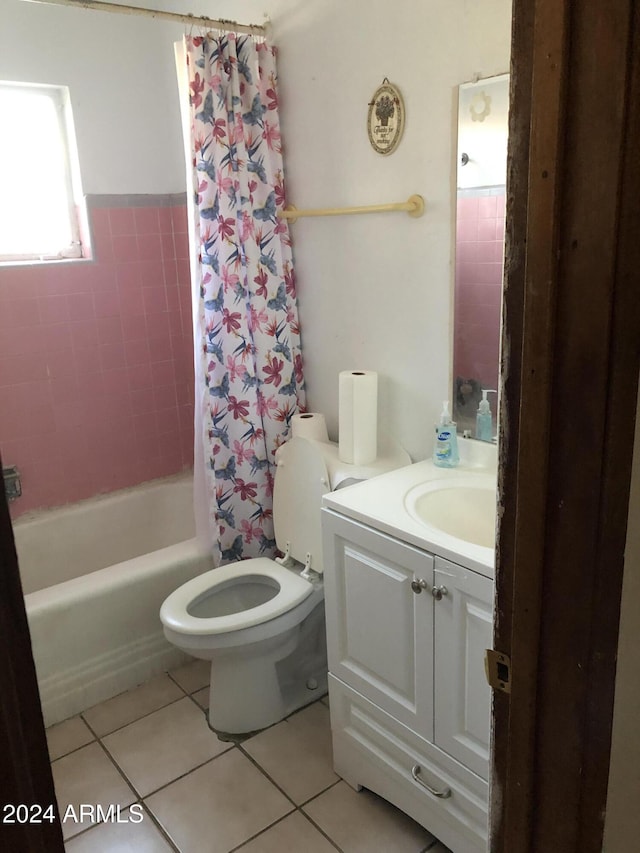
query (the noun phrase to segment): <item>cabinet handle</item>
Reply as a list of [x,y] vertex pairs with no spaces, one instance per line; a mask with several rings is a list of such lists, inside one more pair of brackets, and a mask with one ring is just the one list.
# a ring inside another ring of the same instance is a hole
[[412,591],[416,594],[421,594],[422,590],[427,588],[428,584],[426,580],[422,579],[417,579],[411,582],[411,587]]
[[434,599],[438,600],[438,601],[448,594],[448,589],[444,586],[435,586],[431,588],[431,593]]
[[439,798],[446,799],[451,796],[451,789],[447,787],[440,790],[435,789],[426,783],[420,776],[421,768],[419,764],[415,764],[412,768],[411,772],[413,779],[426,789],[434,796]]

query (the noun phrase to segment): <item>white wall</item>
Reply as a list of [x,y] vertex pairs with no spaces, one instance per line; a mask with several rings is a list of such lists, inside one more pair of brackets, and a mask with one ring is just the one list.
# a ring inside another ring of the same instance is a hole
[[83,10],[26,3],[21,0],[1,0],[0,23],[0,79],[69,85],[80,159],[83,190],[89,194],[134,193],[163,193],[185,191],[184,165],[180,158],[180,129],[173,57],[162,39],[163,25],[145,18],[128,17]]
[[[350,368],[377,370],[380,376],[380,428],[391,431],[415,459],[430,455],[434,421],[450,388],[451,336],[451,251],[454,151],[453,135],[456,121],[455,87],[478,72],[485,76],[509,70],[510,2],[501,1],[451,3],[446,0],[399,0],[391,6],[382,0],[328,0],[322,3],[289,3],[288,14],[274,17],[275,42],[281,47],[279,68],[289,199],[299,207],[352,205],[403,200],[419,192],[428,202],[425,217],[415,220],[399,213],[343,218],[301,220],[293,226],[309,404],[326,414],[331,435],[337,434],[337,373]],[[377,155],[369,145],[366,129],[367,103],[385,76],[401,89],[406,107],[406,132],[396,152],[389,156]]]
[[[457,185],[459,189],[493,186],[504,186],[506,181],[509,99],[509,75],[500,75],[499,77],[467,84],[460,87],[458,125]],[[478,113],[488,107],[488,112],[484,118],[478,119]],[[470,159],[464,166],[460,160],[464,152]]]
[[[336,206],[398,201],[420,192],[428,202],[425,217],[415,220],[399,213],[345,218],[300,220],[293,228],[309,406],[325,412],[332,437],[337,433],[337,374],[352,367],[380,372],[380,424],[403,444],[415,460],[431,453],[432,425],[450,388],[451,334],[451,250],[456,86],[477,74],[488,76],[509,70],[510,0],[421,0],[396,0],[392,6],[382,0],[327,0],[311,3],[300,0],[192,0],[187,6],[176,0],[157,0],[155,8],[187,8],[194,13],[261,23],[265,10],[273,22],[272,41],[278,44],[282,124],[289,199],[298,206]],[[67,84],[71,89],[84,189],[88,193],[161,193],[182,191],[185,185],[172,42],[181,37],[183,27],[154,20],[3,0],[0,27],[0,78]],[[395,153],[385,158],[371,150],[366,133],[367,103],[385,75],[402,90],[406,109],[405,135]]]

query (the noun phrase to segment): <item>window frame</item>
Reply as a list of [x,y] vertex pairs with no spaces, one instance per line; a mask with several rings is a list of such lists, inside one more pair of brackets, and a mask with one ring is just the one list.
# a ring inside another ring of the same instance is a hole
[[84,200],[81,189],[79,163],[69,90],[67,86],[26,82],[0,80],[0,88],[22,92],[35,90],[50,99],[53,104],[64,155],[63,171],[66,194],[66,207],[71,234],[71,242],[66,246],[61,246],[57,253],[49,254],[33,252],[0,254],[0,266],[19,263],[79,260],[87,257],[81,234],[80,220],[81,212],[84,208]]

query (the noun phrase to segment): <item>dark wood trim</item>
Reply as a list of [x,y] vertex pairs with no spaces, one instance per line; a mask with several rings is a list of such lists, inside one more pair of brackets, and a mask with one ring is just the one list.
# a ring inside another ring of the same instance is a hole
[[589,839],[602,833],[602,804],[606,801],[611,741],[611,717],[613,713],[615,683],[612,674],[615,670],[617,653],[617,631],[620,615],[620,596],[610,594],[612,577],[617,589],[623,575],[628,506],[628,479],[624,474],[630,470],[630,450],[634,444],[634,418],[640,366],[640,301],[638,292],[640,264],[640,160],[638,153],[640,142],[640,4],[636,2],[632,10],[628,55],[631,60],[625,107],[625,136],[620,163],[620,190],[615,278],[616,288],[612,313],[611,366],[606,418],[606,435],[616,437],[605,456],[602,475],[607,488],[603,489],[601,513],[603,520],[597,545],[597,562],[600,569],[595,578],[591,628],[591,650],[589,664],[584,757],[583,761],[585,780],[583,787],[580,816],[580,850],[589,851]]
[[[537,645],[542,603],[540,566],[544,563],[545,514],[551,402],[548,392],[552,370],[558,231],[557,211],[560,176],[556,172],[561,142],[563,71],[562,61],[566,39],[566,4],[550,0],[541,0],[542,11],[529,2],[514,5],[513,79],[520,89],[512,93],[511,122],[517,134],[510,136],[509,178],[516,186],[509,190],[506,285],[505,290],[505,327],[510,330],[503,343],[502,372],[508,427],[501,439],[502,470],[510,474],[500,485],[503,510],[497,566],[498,611],[509,613],[508,621],[496,622],[495,648],[507,653],[518,667],[518,678],[513,681],[510,701],[496,696],[496,711],[500,706],[500,720],[508,737],[500,750],[500,737],[493,739],[503,761],[508,760],[508,775],[500,812],[504,827],[511,827],[518,842],[508,853],[525,850],[526,829],[531,822],[533,776],[529,773],[535,757],[535,701],[538,663]],[[535,428],[526,428],[532,410],[536,409]]]
[[[512,694],[495,698],[491,850],[503,853],[601,853],[605,811],[620,600],[639,364],[640,312],[637,307],[638,223],[639,170],[638,5],[634,0],[613,0],[603,5],[583,0],[516,0],[514,8],[512,123],[503,353],[504,388],[500,488],[504,510],[499,529],[495,647],[512,657]],[[530,120],[526,130],[523,114],[528,109]]]
[[[510,73],[509,154],[507,165],[507,181],[504,288],[503,299],[503,329],[508,327],[509,335],[503,334],[501,350],[501,415],[500,422],[498,502],[502,512],[502,520],[498,530],[496,557],[496,596],[494,612],[494,647],[511,655],[512,603],[514,592],[511,541],[505,531],[515,529],[518,462],[513,452],[519,433],[519,401],[522,360],[524,285],[526,271],[528,180],[528,171],[521,165],[529,161],[534,9],[530,0],[514,0],[512,30],[512,53]],[[489,830],[491,851],[502,852],[500,841],[507,826],[516,824],[512,813],[508,824],[505,812],[509,802],[507,773],[513,766],[514,738],[510,729],[510,696],[494,691],[492,721],[492,784],[490,790]],[[519,800],[519,807],[525,811],[530,798],[525,793]],[[513,687],[517,693],[522,682],[519,678]],[[529,817],[526,812],[520,819],[526,825]]]
[[2,770],[0,774],[0,809],[7,804],[38,805],[44,809],[50,805],[54,806],[56,817],[54,822],[11,824],[2,822],[3,813],[0,817],[0,849],[18,853],[63,853],[64,848],[49,759],[23,596],[8,507],[2,489],[0,495],[0,685],[0,753],[2,757]]

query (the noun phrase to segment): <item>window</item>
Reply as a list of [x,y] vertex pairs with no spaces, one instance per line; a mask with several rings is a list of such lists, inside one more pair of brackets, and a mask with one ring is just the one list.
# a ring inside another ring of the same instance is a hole
[[0,261],[39,259],[82,258],[77,210],[80,200],[79,173],[68,91],[67,87],[0,82]]

